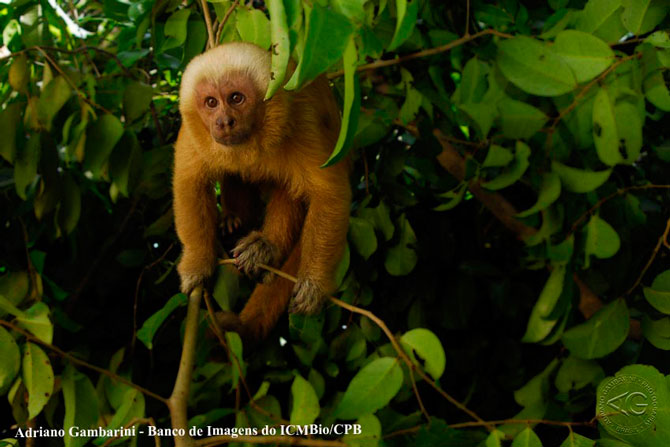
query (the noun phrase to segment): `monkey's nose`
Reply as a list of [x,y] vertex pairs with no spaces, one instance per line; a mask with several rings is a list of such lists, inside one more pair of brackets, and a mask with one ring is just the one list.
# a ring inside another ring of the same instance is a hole
[[235,118],[229,117],[218,117],[216,121],[216,125],[219,129],[232,128],[235,126],[236,122]]

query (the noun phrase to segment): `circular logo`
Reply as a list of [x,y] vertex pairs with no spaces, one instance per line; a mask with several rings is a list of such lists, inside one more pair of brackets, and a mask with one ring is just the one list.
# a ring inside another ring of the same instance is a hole
[[625,435],[629,435],[639,433],[651,428],[656,418],[658,405],[655,390],[647,380],[639,376],[628,374],[623,374],[606,380],[597,403],[597,415],[600,422],[610,431]]

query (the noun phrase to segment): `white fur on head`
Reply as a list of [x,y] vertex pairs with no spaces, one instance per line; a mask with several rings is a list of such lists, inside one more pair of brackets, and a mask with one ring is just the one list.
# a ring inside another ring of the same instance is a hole
[[204,79],[216,84],[222,76],[229,72],[237,72],[246,73],[256,84],[263,95],[270,80],[271,62],[271,53],[253,44],[242,42],[232,42],[220,45],[197,56],[190,61],[183,74],[180,90],[180,110],[183,115],[185,111],[195,110],[193,103],[195,99],[195,86]]

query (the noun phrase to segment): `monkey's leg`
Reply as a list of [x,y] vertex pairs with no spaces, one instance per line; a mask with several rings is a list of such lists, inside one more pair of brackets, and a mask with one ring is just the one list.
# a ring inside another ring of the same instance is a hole
[[[228,312],[217,315],[218,323],[225,329],[238,332],[245,342],[263,340],[276,324],[279,318],[286,309],[294,285],[291,281],[277,276],[270,284],[258,284],[249,299],[239,316]],[[280,270],[296,276],[300,262],[300,248],[297,244]]]
[[198,285],[202,284],[213,274],[216,258],[216,230],[217,212],[213,184],[203,167],[188,154],[190,148],[179,140],[176,146],[176,156],[174,178],[173,183],[175,224],[178,235],[183,247],[182,257],[177,268],[181,279],[181,291],[187,294]]
[[261,207],[259,192],[257,188],[253,185],[243,182],[239,176],[235,175],[225,175],[221,180],[221,193],[220,200],[222,212],[221,226],[224,235],[233,233],[242,226],[251,225],[260,213]]
[[291,198],[286,190],[279,188],[275,188],[266,208],[265,219],[261,231],[254,231],[240,241],[234,250],[234,255],[236,259],[238,268],[250,276],[259,279],[266,284],[272,280],[273,275],[260,267],[259,263],[276,267],[282,259],[286,257],[289,251],[297,242],[301,224],[304,219],[304,206],[298,201]]
[[314,314],[319,312],[327,294],[332,293],[335,286],[334,281],[334,274],[341,257],[348,229],[351,192],[345,179],[340,178],[337,184],[331,184],[329,188],[314,193],[311,197],[301,236],[301,248],[304,255],[300,264],[297,282],[293,290],[293,298],[288,310],[293,313]]

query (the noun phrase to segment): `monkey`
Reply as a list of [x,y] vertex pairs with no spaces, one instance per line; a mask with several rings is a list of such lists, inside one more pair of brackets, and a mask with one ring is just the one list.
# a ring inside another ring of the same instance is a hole
[[[271,53],[253,44],[236,42],[223,44],[194,57],[183,72],[180,88],[179,108],[182,120],[175,147],[173,186],[173,202],[176,231],[183,248],[177,268],[181,283],[181,291],[188,294],[197,286],[206,286],[213,273],[217,260],[217,209],[214,186],[217,181],[221,184],[221,210],[225,231],[233,231],[249,218],[249,191],[255,188],[264,192],[267,201],[261,226],[240,239],[232,252],[239,270],[259,282],[239,315],[228,313],[218,319],[225,329],[236,331],[246,340],[262,340],[275,325],[283,311],[310,315],[318,313],[328,295],[334,291],[334,273],[346,243],[351,200],[348,159],[327,168],[321,168],[336,144],[341,120],[338,105],[325,77],[319,77],[298,91],[290,92],[280,88],[270,100],[263,100],[271,75]],[[296,285],[261,268],[260,264],[271,265],[297,277]]]

